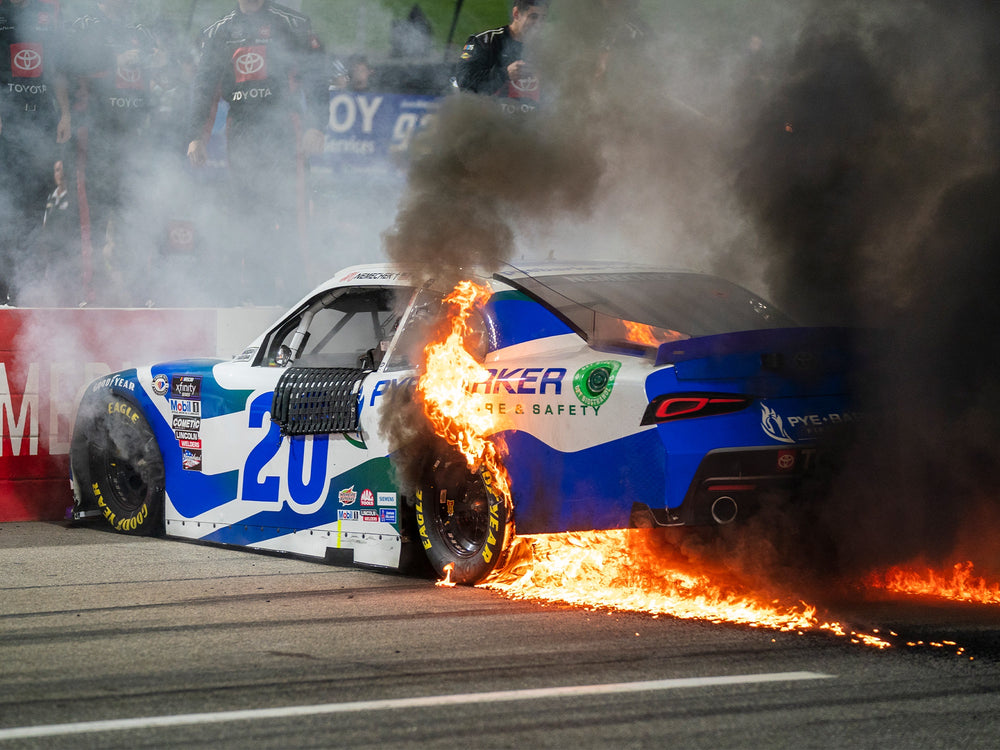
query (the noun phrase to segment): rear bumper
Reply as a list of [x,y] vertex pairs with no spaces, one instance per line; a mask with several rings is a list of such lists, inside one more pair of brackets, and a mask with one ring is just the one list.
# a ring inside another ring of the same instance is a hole
[[682,503],[673,508],[653,508],[641,503],[634,503],[631,516],[631,526],[641,527],[726,524],[752,513],[765,497],[782,496],[792,498],[805,482],[829,474],[834,462],[828,451],[822,451],[814,446],[725,449],[711,452],[704,457],[695,474]]

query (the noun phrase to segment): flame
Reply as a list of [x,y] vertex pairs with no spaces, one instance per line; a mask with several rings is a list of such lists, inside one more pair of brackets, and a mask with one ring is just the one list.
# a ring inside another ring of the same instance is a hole
[[955,601],[985,604],[1000,604],[1000,583],[988,583],[985,578],[976,575],[971,561],[957,563],[948,571],[936,571],[930,568],[919,570],[912,567],[895,566],[881,573],[872,574],[865,582],[869,588],[885,590],[894,593],[915,595],[934,596]]
[[454,569],[455,565],[453,562],[444,566],[445,578],[436,582],[435,586],[444,587],[455,587],[456,584],[451,580],[451,575]]
[[465,280],[460,283],[444,301],[453,308],[448,320],[450,326],[444,339],[427,345],[424,350],[425,365],[416,387],[427,417],[436,433],[460,451],[466,459],[470,470],[477,468],[490,443],[486,437],[499,429],[497,418],[486,407],[487,399],[485,394],[475,392],[473,386],[486,380],[490,374],[468,351],[465,344],[468,333],[468,320],[475,308],[489,297],[490,289]]
[[625,337],[628,341],[644,345],[657,347],[663,343],[689,338],[687,335],[668,329],[657,328],[651,325],[625,320],[621,321],[625,329]]
[[[839,622],[820,618],[816,607],[782,592],[756,592],[733,575],[699,561],[651,545],[650,529],[628,529],[514,537],[509,563],[479,585],[513,598],[567,603],[592,608],[629,611],[796,632],[821,631],[881,650],[893,645],[876,631],[860,633]],[[468,352],[469,318],[491,295],[490,289],[465,280],[444,301],[451,306],[443,339],[426,345],[424,369],[416,384],[417,396],[434,431],[462,454],[470,471],[486,466],[495,476],[494,488],[510,503],[510,480],[502,464],[505,445],[494,436],[506,427],[501,417],[488,407],[489,398],[474,387],[488,380],[490,373]],[[1000,602],[1000,585],[987,586],[982,579],[973,579],[971,563],[957,565],[948,583],[928,571],[933,592],[974,590],[974,600]],[[652,345],[685,337],[681,334],[623,320],[629,340]],[[933,593],[922,588],[914,589],[913,579],[894,568],[868,585],[913,593]],[[438,585],[453,586],[450,568]],[[931,646],[955,645],[947,641]]]
[[426,416],[434,431],[462,454],[470,471],[476,472],[483,465],[491,472],[494,480],[493,487],[508,504],[511,497],[508,476],[502,462],[505,446],[503,441],[490,438],[505,427],[503,419],[488,408],[487,394],[476,392],[475,386],[489,379],[490,373],[469,353],[466,342],[470,336],[469,319],[477,307],[485,303],[492,293],[489,287],[463,280],[445,299],[445,304],[451,306],[446,334],[442,340],[429,343],[424,350],[424,371],[417,381],[416,390]]
[[513,598],[566,603],[579,606],[644,613],[797,632],[824,631],[881,649],[892,645],[876,633],[856,632],[841,623],[820,619],[816,607],[782,594],[753,592],[738,579],[668,549],[653,546],[651,529],[628,529],[516,537],[510,564],[479,585]]

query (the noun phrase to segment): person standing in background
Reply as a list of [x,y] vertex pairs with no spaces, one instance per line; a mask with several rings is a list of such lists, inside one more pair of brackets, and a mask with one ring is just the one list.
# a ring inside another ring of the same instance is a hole
[[524,46],[541,27],[547,16],[548,0],[514,0],[511,9],[511,22],[503,27],[485,31],[470,37],[462,51],[456,77],[459,90],[510,100],[524,100],[517,109],[534,109],[539,99],[539,80],[534,66],[525,59]]
[[38,222],[38,207],[44,205],[59,144],[70,140],[71,118],[65,77],[60,73],[57,52],[60,46],[60,7],[57,0],[0,0],[0,163],[5,181],[0,189],[0,305],[15,301],[29,235]]
[[[329,80],[326,56],[307,16],[267,0],[239,0],[238,7],[203,31],[201,53],[194,79],[188,153],[189,161],[198,168],[207,162],[206,145],[220,99],[228,105],[226,129],[229,187],[226,203],[229,222],[225,230],[229,245],[223,267],[236,263],[242,270],[240,302],[273,303],[300,294],[307,279],[306,222],[307,211],[306,178],[307,156],[321,152],[324,144],[323,130],[329,116]],[[289,247],[298,247],[298,253],[287,253]]]
[[148,184],[155,167],[150,154],[149,131],[153,72],[168,62],[150,29],[133,18],[133,0],[101,0],[95,14],[77,18],[72,27],[67,58],[75,109],[80,111],[76,139],[76,168],[84,265],[91,269],[93,295],[104,304],[136,304],[144,298],[143,284],[149,270],[142,265],[150,250],[148,233],[143,230],[141,200],[152,200],[138,186]]
[[41,282],[36,291],[40,304],[51,306],[75,306],[82,301],[80,281],[81,262],[80,228],[76,200],[76,194],[67,166],[60,160],[53,165],[54,190],[47,197],[38,238],[34,243],[34,261],[39,267],[38,277]]

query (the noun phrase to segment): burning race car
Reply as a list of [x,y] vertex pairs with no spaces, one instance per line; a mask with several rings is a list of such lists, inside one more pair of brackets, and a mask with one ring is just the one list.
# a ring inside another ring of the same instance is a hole
[[[348,268],[306,297],[233,360],[179,360],[122,371],[90,384],[80,404],[70,453],[76,518],[99,517],[124,534],[156,534],[393,569],[425,556],[437,571],[457,582],[476,583],[502,564],[515,532],[527,534],[613,528],[732,523],[768,493],[792,491],[810,471],[819,439],[828,429],[852,421],[846,395],[846,331],[797,327],[764,300],[727,281],[702,274],[607,264],[548,265],[527,269],[507,267],[489,277],[473,278],[476,295],[465,300],[394,265],[373,265]],[[449,360],[447,339],[427,344],[449,326],[460,335]],[[398,429],[413,421],[414,406],[422,407],[423,428]],[[431,358],[432,347],[441,346],[446,358]]]

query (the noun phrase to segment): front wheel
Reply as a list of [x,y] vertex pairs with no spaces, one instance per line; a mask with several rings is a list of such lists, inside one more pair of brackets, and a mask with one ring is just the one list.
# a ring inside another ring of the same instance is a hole
[[82,405],[74,433],[71,455],[72,471],[84,505],[97,508],[114,530],[132,535],[149,535],[160,531],[164,498],[164,467],[162,457],[153,432],[145,417],[135,404],[112,394],[106,394],[89,400]]
[[416,516],[421,542],[430,563],[441,576],[449,576],[453,583],[475,585],[503,563],[513,536],[513,514],[508,501],[496,490],[492,473],[484,467],[475,473],[469,472],[462,460],[449,463],[437,462],[422,486],[416,493]]

